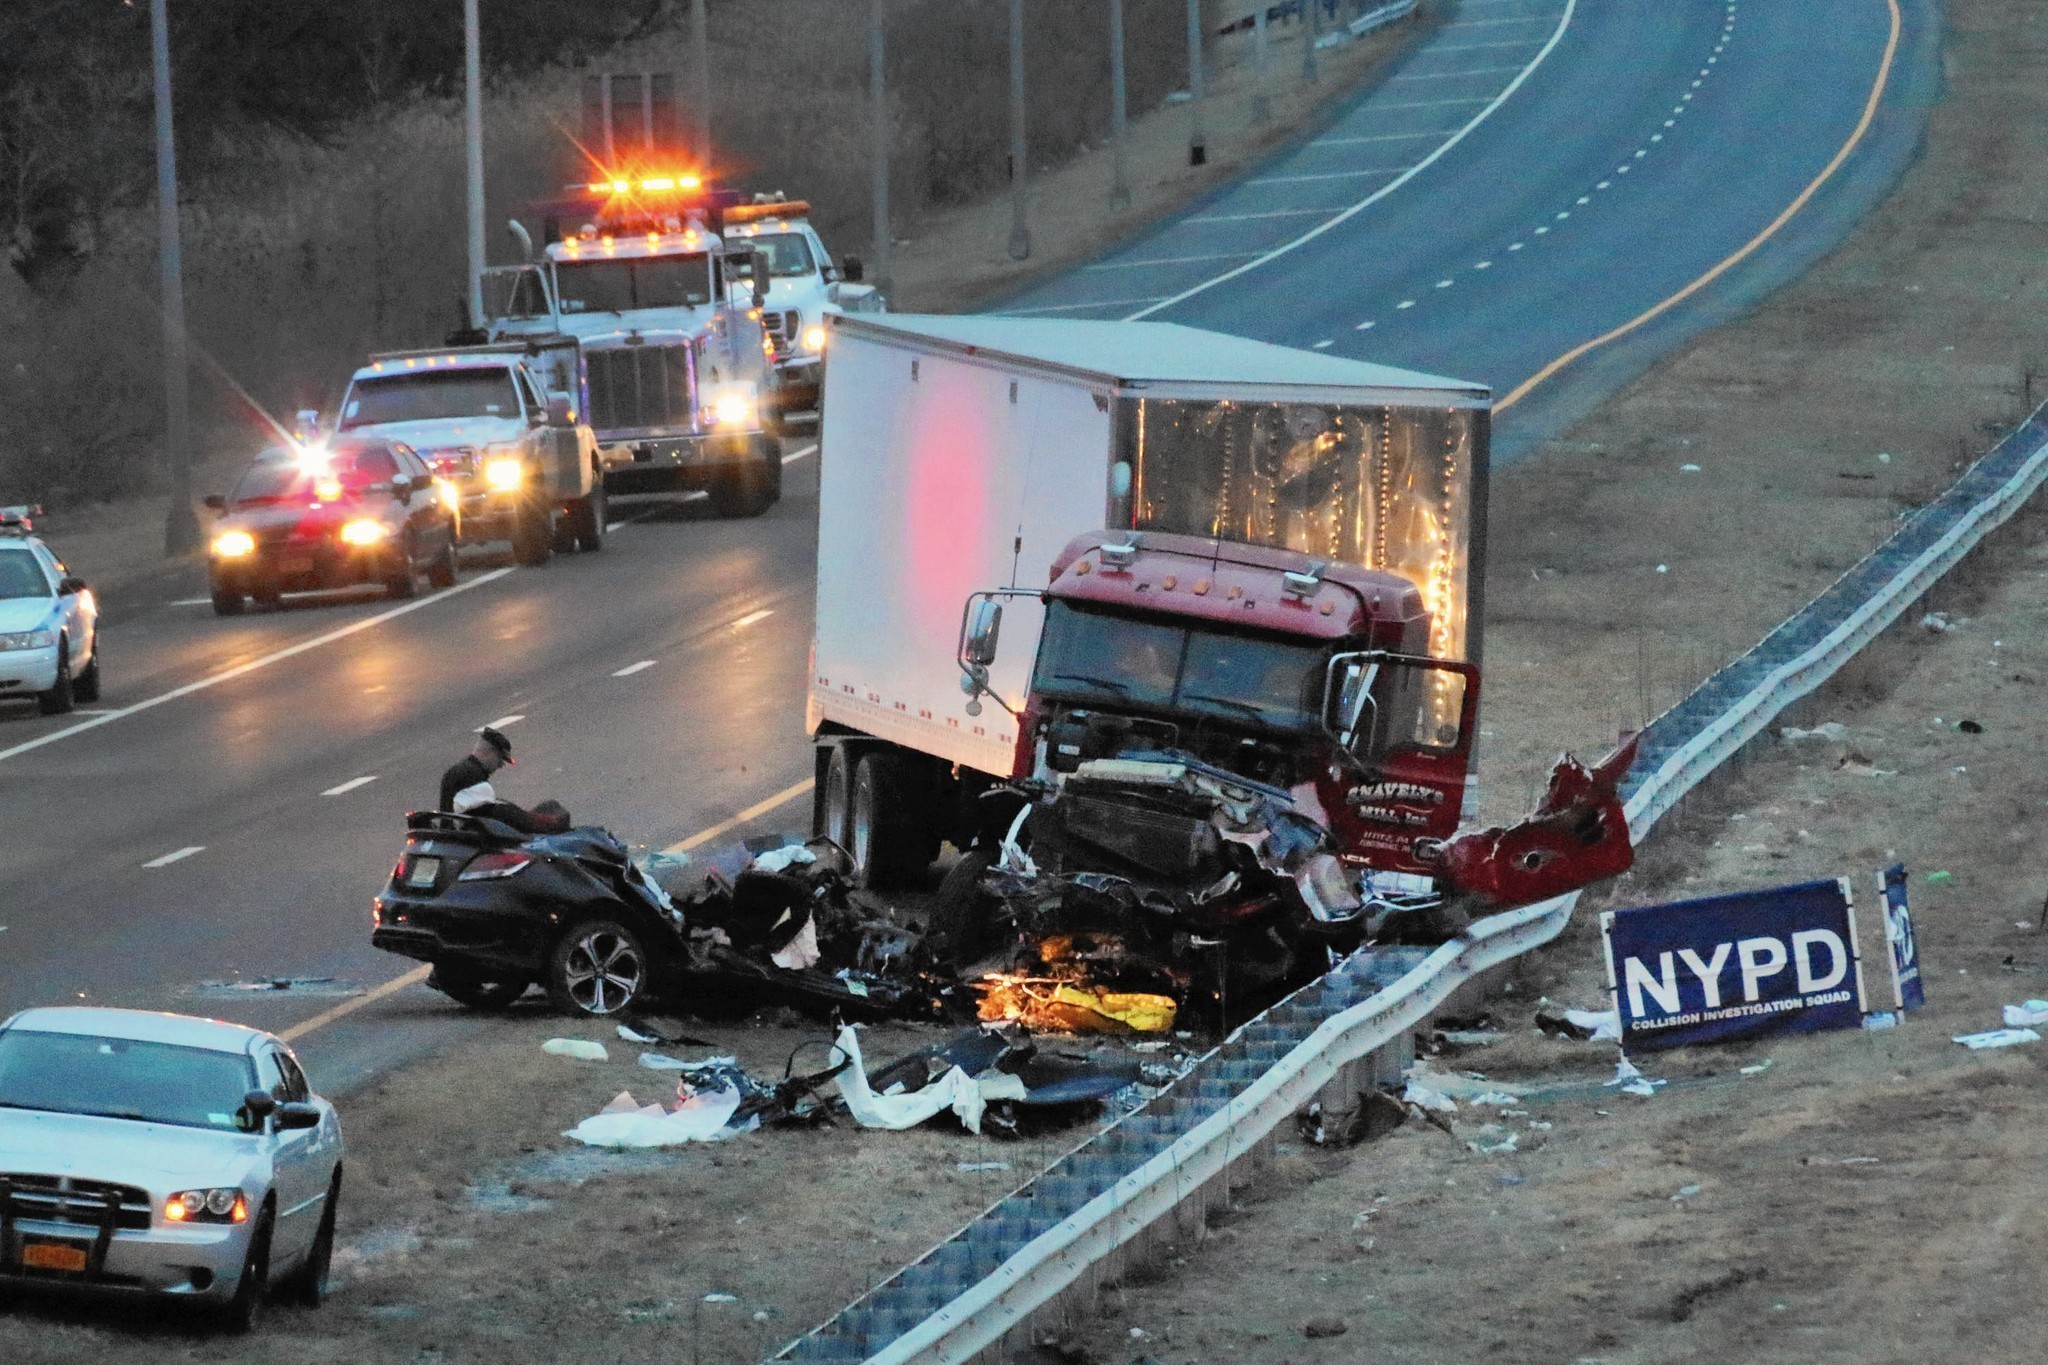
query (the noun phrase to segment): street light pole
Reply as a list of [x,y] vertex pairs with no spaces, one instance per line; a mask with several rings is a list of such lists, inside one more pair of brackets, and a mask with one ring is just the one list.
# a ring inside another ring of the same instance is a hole
[[694,55],[694,83],[696,99],[696,154],[699,174],[706,174],[712,163],[710,69],[708,50],[706,0],[692,0],[691,26]]
[[874,269],[874,286],[886,296],[892,283],[892,233],[888,198],[890,167],[890,132],[885,81],[885,46],[886,24],[885,0],[871,0],[869,17],[871,120],[872,206],[873,214],[871,255]]
[[1251,107],[1253,122],[1264,123],[1270,118],[1270,102],[1267,85],[1268,31],[1267,6],[1264,0],[1259,0],[1255,13],[1254,26],[1254,83]]
[[1322,35],[1322,7],[1325,0],[1306,0],[1306,7],[1309,12],[1305,17],[1308,21],[1304,38],[1304,53],[1303,76],[1305,82],[1314,83],[1319,79],[1317,57],[1319,40]]
[[1190,107],[1189,165],[1200,166],[1206,164],[1206,141],[1203,126],[1204,79],[1202,0],[1187,0],[1187,31]]
[[166,457],[171,478],[171,496],[165,526],[165,554],[179,556],[195,548],[201,540],[198,522],[192,507],[192,476],[190,458],[190,418],[178,200],[175,159],[166,0],[150,0],[160,249],[160,285],[164,359]]
[[1113,184],[1110,199],[1112,209],[1126,209],[1131,202],[1127,163],[1124,5],[1123,0],[1110,0],[1110,49],[1112,72],[1112,110]]
[[1022,0],[1010,0],[1011,135],[1011,163],[1013,219],[1008,248],[1011,259],[1020,261],[1030,258],[1031,244],[1027,221],[1027,152],[1026,143],[1023,39],[1024,35]]
[[479,0],[464,0],[466,177],[467,185],[467,229],[470,327],[481,328],[484,324],[481,276],[485,267],[484,220],[485,211],[482,142],[480,37]]

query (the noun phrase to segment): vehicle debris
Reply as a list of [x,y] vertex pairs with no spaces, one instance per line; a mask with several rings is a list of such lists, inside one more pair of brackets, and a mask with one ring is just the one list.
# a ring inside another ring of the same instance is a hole
[[601,1062],[608,1060],[608,1053],[602,1044],[582,1039],[552,1038],[543,1043],[543,1051],[549,1054],[582,1061]]
[[1953,1036],[1953,1041],[1972,1050],[1995,1049],[2025,1043],[2041,1041],[2041,1034],[2031,1028],[2004,1028],[1973,1034]]
[[855,1121],[863,1127],[900,1130],[916,1126],[950,1109],[970,1133],[980,1135],[982,1118],[990,1099],[1021,1099],[1027,1091],[1021,1079],[1009,1073],[989,1071],[973,1077],[950,1059],[943,1072],[911,1090],[905,1080],[895,1080],[881,1093],[875,1092],[864,1070],[856,1029],[851,1024],[840,1029],[835,1045],[851,1064],[838,1083],[840,1097]]
[[742,1101],[738,1089],[729,1087],[717,1090],[690,1093],[687,1089],[672,1110],[664,1110],[660,1104],[641,1105],[624,1090],[596,1114],[563,1135],[589,1145],[613,1148],[646,1148],[723,1140],[749,1128],[730,1127]]
[[2030,999],[2019,1005],[2007,1005],[2003,1007],[2003,1022],[2010,1027],[2026,1027],[2048,1023],[2048,1000]]

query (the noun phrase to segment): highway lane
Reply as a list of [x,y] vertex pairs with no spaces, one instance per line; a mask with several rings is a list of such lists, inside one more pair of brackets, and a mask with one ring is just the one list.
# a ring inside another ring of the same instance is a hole
[[[360,988],[396,978],[407,965],[367,949],[367,903],[397,851],[398,813],[423,799],[476,725],[509,716],[522,761],[508,788],[528,800],[546,793],[650,846],[705,829],[809,775],[800,724],[813,557],[814,474],[799,460],[783,504],[762,521],[729,523],[671,515],[624,528],[604,554],[506,574],[383,620],[389,604],[366,600],[222,622],[190,605],[114,619],[106,709],[119,710],[239,666],[252,672],[16,753],[77,723],[10,714],[0,722],[0,1010],[67,997],[198,1009],[282,1028],[326,1017],[330,995],[193,995],[196,982],[240,976],[335,977]],[[1334,123],[1148,237],[1011,303],[1057,316],[1122,315],[1252,265],[1158,312],[1230,331],[1509,383],[1707,270],[1786,204],[1855,127],[1889,23],[1883,0],[1842,0],[1828,26],[1783,0],[1648,5],[1621,0],[1462,0],[1435,34]],[[1568,371],[1502,419],[1504,446],[1617,385],[1632,365],[1827,245],[1889,181],[1886,158],[1910,142],[1920,84],[1895,80],[1868,138],[1791,227],[1668,318]],[[325,1024],[301,1044],[322,1085],[338,1089],[476,1024],[416,985]],[[1253,264],[1376,185],[1385,196],[1295,249]],[[1935,45],[1909,6],[1901,71],[1926,71]],[[793,801],[762,820],[800,826],[804,807]]]
[[1935,81],[1935,45],[1924,3],[1897,9],[1884,0],[1812,6],[1773,0],[1707,0],[1651,5],[1632,0],[1461,0],[1437,31],[1407,52],[1391,74],[1330,124],[1242,182],[1142,240],[1006,302],[1001,311],[1049,316],[1154,317],[1486,382],[1505,400],[1554,358],[1623,324],[1689,286],[1767,231],[1772,235],[1679,307],[1499,417],[1495,462],[1510,463],[1691,334],[1729,315],[1809,264],[1879,199],[1908,158]]
[[[283,1028],[336,1003],[324,990],[217,996],[194,993],[203,981],[329,976],[362,987],[396,976],[410,964],[368,948],[368,904],[397,855],[403,811],[429,802],[439,774],[484,722],[503,722],[521,760],[502,783],[519,800],[551,795],[640,846],[665,847],[808,775],[801,666],[808,647],[816,462],[791,465],[784,503],[759,521],[721,522],[690,509],[622,528],[605,552],[507,574],[212,687],[0,759],[0,800],[8,834],[1,846],[0,1012],[57,999],[191,1009]],[[383,612],[367,604],[264,618],[262,632],[165,608],[149,617],[150,652],[123,630],[123,647],[157,683],[202,657],[219,668]],[[330,1063],[349,1075],[366,1071],[392,1043],[372,1030]],[[419,991],[386,1009],[440,1020],[455,1013]],[[56,733],[49,720],[0,727],[0,753],[24,730]],[[141,699],[127,680],[106,693],[116,710]]]

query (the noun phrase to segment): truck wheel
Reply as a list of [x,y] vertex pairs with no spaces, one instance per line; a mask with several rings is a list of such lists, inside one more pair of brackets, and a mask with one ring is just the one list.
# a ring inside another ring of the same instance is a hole
[[902,754],[879,750],[861,757],[855,766],[849,807],[846,847],[854,865],[853,879],[855,886],[877,890],[905,887],[920,878],[937,853],[937,840],[913,789],[912,759]]
[[428,581],[436,590],[444,590],[453,586],[457,579],[457,557],[453,533],[427,570]]
[[396,600],[407,600],[418,596],[418,581],[409,551],[401,549],[398,561],[393,567],[385,582],[387,597]]
[[957,967],[976,959],[986,951],[990,921],[980,883],[991,865],[991,858],[979,849],[962,853],[940,882],[929,919],[927,939],[934,961],[944,967]]
[[591,493],[577,503],[572,517],[576,548],[582,553],[595,553],[603,548],[608,512],[607,500],[601,481],[593,487]]
[[527,505],[519,510],[512,537],[513,558],[519,565],[531,567],[545,564],[551,556],[554,530],[551,510],[541,506]]
[[649,993],[650,967],[645,949],[632,930],[610,920],[590,920],[574,926],[559,942],[549,960],[546,985],[551,1001],[563,1011],[594,1017],[613,1016],[643,1001]]
[[224,589],[216,586],[211,589],[211,602],[214,613],[218,616],[234,616],[243,614],[246,603],[241,593]]
[[776,444],[764,438],[755,442],[755,456],[744,464],[721,471],[709,490],[714,510],[724,518],[751,518],[766,512],[780,498],[781,464]]
[[844,745],[835,745],[830,749],[824,779],[824,791],[819,813],[819,827],[814,831],[817,836],[831,841],[850,854],[848,831],[853,776],[852,771],[853,762]]

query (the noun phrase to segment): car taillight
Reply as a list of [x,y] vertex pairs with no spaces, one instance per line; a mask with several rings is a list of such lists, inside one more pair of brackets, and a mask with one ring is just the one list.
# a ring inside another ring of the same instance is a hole
[[525,869],[533,860],[529,855],[513,852],[483,853],[469,863],[458,876],[459,881],[471,881],[496,879],[513,876]]

